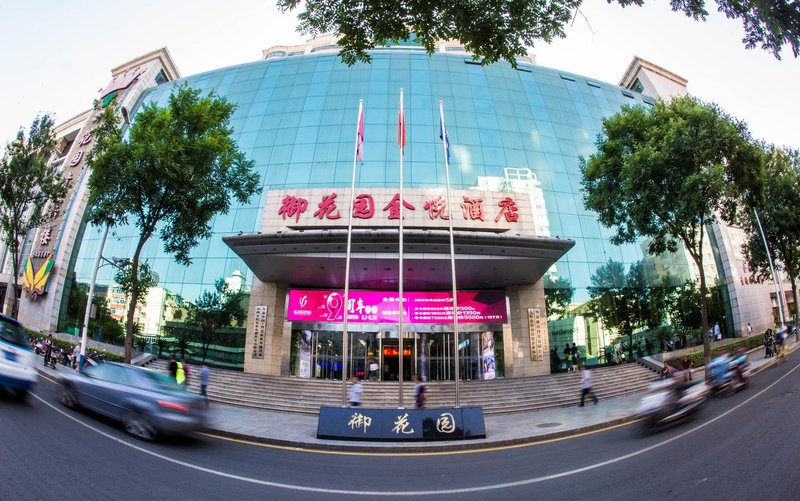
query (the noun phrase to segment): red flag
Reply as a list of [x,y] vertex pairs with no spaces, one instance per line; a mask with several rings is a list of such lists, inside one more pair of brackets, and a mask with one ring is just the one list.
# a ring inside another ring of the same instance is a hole
[[404,150],[406,143],[406,130],[405,126],[404,115],[402,107],[398,107],[398,143],[401,149],[401,155],[404,155]]
[[363,109],[360,114],[359,119],[357,131],[357,158],[361,161],[362,165],[364,161],[363,156],[364,130],[364,114]]

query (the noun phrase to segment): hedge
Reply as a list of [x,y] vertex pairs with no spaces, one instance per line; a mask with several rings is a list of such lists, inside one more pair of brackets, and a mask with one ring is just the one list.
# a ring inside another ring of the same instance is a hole
[[[754,336],[743,338],[731,343],[721,346],[712,347],[711,354],[712,359],[724,353],[732,354],[737,351],[739,347],[744,347],[746,351],[763,346],[763,336]],[[689,352],[687,355],[693,367],[702,367],[705,363],[703,351],[701,345],[701,350]],[[672,367],[679,370],[681,368],[682,356],[669,359],[665,362]]]

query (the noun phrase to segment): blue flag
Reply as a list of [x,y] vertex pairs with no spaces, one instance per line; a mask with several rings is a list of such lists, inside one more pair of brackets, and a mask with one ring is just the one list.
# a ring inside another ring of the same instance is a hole
[[449,139],[443,122],[440,117],[440,133],[439,138],[444,141],[445,145],[446,155],[449,163],[450,157],[450,148]]

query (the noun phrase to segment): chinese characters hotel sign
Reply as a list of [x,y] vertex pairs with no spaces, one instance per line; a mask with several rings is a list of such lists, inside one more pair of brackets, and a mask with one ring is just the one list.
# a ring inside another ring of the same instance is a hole
[[[461,230],[504,232],[533,235],[533,220],[530,199],[526,194],[463,190],[451,190],[451,206],[449,211],[444,189],[405,189],[403,196],[404,228],[429,228],[448,229],[448,219],[452,216],[453,228]],[[333,189],[269,190],[262,231],[293,229],[346,227],[348,223],[347,207],[351,198],[349,189]],[[399,190],[382,188],[357,188],[352,202],[354,227],[397,227],[399,223],[400,203]]]

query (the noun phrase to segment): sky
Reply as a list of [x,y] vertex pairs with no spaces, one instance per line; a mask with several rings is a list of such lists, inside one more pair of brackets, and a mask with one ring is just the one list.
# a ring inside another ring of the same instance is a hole
[[[89,109],[98,92],[111,80],[111,69],[148,52],[166,46],[183,77],[218,68],[259,60],[262,50],[272,46],[304,43],[310,37],[296,32],[296,13],[281,13],[272,0],[142,0],[124,3],[116,0],[37,0],[7,4],[0,19],[0,148],[12,139],[20,127],[27,129],[37,114],[52,113],[58,123]],[[538,64],[617,84],[635,55],[687,78],[689,92],[703,100],[716,103],[731,115],[747,123],[754,137],[781,146],[800,147],[800,61],[785,48],[780,61],[767,51],[744,49],[742,24],[713,11],[705,24],[670,11],[667,0],[649,0],[647,6],[623,8],[602,0],[586,0],[567,32],[567,37],[548,44],[541,42],[531,48]]]

